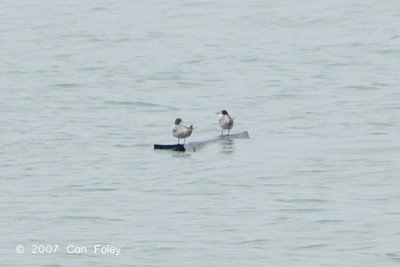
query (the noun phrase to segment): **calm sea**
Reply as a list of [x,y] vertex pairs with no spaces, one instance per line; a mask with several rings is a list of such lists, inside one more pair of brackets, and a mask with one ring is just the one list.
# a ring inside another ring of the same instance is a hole
[[[0,236],[0,266],[361,266],[400,266],[400,1],[355,0],[323,1],[268,0],[230,1],[138,0],[38,1],[2,0],[0,4]],[[216,142],[196,152],[153,151],[153,143],[175,143],[170,131],[175,118],[179,117],[196,128],[188,141],[206,140],[220,134],[216,112],[226,108],[236,120],[233,132],[248,131],[251,139]]]

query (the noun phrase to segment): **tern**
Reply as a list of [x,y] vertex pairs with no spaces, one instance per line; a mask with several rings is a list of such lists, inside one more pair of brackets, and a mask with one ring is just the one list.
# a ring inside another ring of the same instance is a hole
[[178,145],[180,141],[180,139],[184,139],[184,145],[185,143],[185,138],[189,137],[192,133],[193,129],[193,125],[190,125],[190,127],[186,126],[183,122],[181,118],[176,118],[175,123],[173,126],[172,133],[173,136],[177,138],[178,138]]
[[228,136],[229,134],[231,129],[233,128],[234,124],[234,119],[232,118],[231,117],[226,110],[223,110],[220,112],[216,114],[220,114],[219,117],[218,121],[219,125],[222,129],[221,134],[222,137],[224,130],[228,130]]

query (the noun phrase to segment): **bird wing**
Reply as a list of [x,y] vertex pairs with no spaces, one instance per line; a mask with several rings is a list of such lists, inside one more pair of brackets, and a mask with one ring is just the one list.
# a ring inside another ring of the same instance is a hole
[[228,125],[229,126],[233,126],[234,124],[234,119],[232,118],[230,118]]

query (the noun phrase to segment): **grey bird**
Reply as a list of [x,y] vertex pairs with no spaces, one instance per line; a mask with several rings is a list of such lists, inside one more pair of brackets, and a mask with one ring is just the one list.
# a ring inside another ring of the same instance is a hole
[[220,112],[216,114],[220,114],[219,117],[218,121],[219,125],[222,129],[221,134],[222,137],[224,130],[228,130],[228,136],[229,134],[231,129],[233,128],[234,124],[234,119],[232,118],[231,117],[226,110],[223,110]]
[[184,145],[185,143],[185,139],[191,135],[193,130],[193,125],[190,125],[189,127],[184,124],[181,118],[176,118],[175,123],[173,126],[172,133],[173,136],[177,138],[178,138],[178,145],[180,141],[180,139],[184,139]]

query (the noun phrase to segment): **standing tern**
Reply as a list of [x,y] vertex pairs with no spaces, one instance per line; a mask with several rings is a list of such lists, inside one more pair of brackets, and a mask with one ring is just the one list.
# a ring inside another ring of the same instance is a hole
[[180,139],[184,139],[184,145],[185,143],[185,138],[189,137],[192,133],[193,129],[193,125],[190,125],[190,127],[186,126],[183,122],[181,118],[176,118],[175,123],[173,126],[172,133],[173,136],[177,138],[178,138],[178,145],[180,140]]
[[231,117],[226,110],[223,110],[220,112],[216,114],[220,114],[219,117],[218,121],[219,125],[222,129],[221,134],[222,137],[224,130],[228,130],[228,136],[229,134],[231,129],[233,128],[234,124],[234,119],[232,118]]

